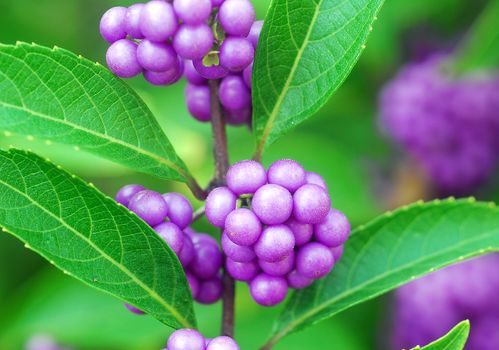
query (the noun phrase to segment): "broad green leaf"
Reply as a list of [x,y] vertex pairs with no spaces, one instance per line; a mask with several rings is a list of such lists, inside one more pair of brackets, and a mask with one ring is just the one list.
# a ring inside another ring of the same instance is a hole
[[346,78],[359,58],[383,0],[274,0],[266,17],[257,52],[253,75],[253,123],[258,143],[256,155],[260,155],[265,148],[283,134],[298,125],[321,107]]
[[470,329],[470,324],[468,320],[466,320],[461,322],[457,325],[443,337],[421,348],[419,346],[412,349],[413,350],[462,350],[466,344],[467,339],[469,335]]
[[148,108],[133,90],[102,66],[60,48],[51,49],[33,44],[18,43],[16,46],[0,45],[0,130],[26,135],[30,138],[39,138],[49,143],[54,142],[72,145],[77,150],[81,149],[98,155],[137,170],[163,178],[183,181],[192,185],[193,181],[183,162],[178,157],[168,139]]
[[492,203],[477,203],[472,200],[450,200],[415,204],[384,215],[364,226],[357,228],[352,234],[345,247],[345,253],[330,275],[305,289],[294,292],[288,303],[276,321],[269,344],[273,344],[289,333],[300,330],[362,302],[374,298],[426,273],[458,261],[499,249],[499,209]]
[[489,0],[489,4],[485,8],[472,27],[461,48],[457,50],[456,56],[453,63],[453,69],[459,73],[483,69],[499,68],[499,27],[498,23],[499,9],[499,0]]
[[181,265],[175,255],[158,235],[140,219],[129,211],[84,182],[34,154],[16,150],[0,151],[0,227],[20,239],[28,247],[41,255],[66,273],[89,285],[113,295],[138,307],[168,325],[176,328],[196,326],[190,293]]

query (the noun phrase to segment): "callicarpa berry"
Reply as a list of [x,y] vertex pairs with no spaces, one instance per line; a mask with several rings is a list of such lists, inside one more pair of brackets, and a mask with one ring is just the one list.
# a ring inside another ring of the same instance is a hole
[[193,60],[193,64],[198,73],[205,79],[214,79],[212,80],[220,79],[226,77],[229,73],[228,69],[219,64],[205,64],[202,59]]
[[200,283],[198,279],[191,273],[190,272],[186,272],[186,276],[191,292],[193,298],[196,299],[199,294],[200,288]]
[[254,58],[254,48],[250,41],[244,38],[236,37],[227,37],[223,42],[220,48],[220,64],[228,69],[233,72],[238,72],[242,71],[252,63]]
[[241,281],[250,281],[260,272],[260,268],[258,263],[254,260],[249,262],[238,262],[231,259],[227,258],[225,265],[228,273],[236,280]]
[[212,30],[207,24],[200,24],[198,25],[182,25],[175,35],[173,42],[174,47],[178,55],[184,58],[193,60],[202,58],[211,50],[214,39]]
[[288,285],[292,288],[298,289],[302,289],[307,287],[311,285],[313,283],[314,279],[303,276],[300,274],[295,270],[294,270],[287,275],[287,279]]
[[231,259],[238,262],[249,262],[256,258],[256,254],[254,252],[253,248],[248,246],[242,246],[238,245],[230,240],[230,239],[225,232],[222,236],[221,242],[224,253]]
[[154,227],[154,229],[158,234],[161,237],[165,240],[168,245],[174,252],[177,255],[182,251],[184,243],[184,234],[178,226],[173,223],[169,222],[164,222]]
[[230,75],[222,79],[220,86],[219,95],[220,101],[223,106],[228,109],[234,110],[238,110],[250,107],[251,103],[251,94],[243,79],[238,75]]
[[181,329],[172,333],[168,340],[167,347],[168,350],[205,350],[205,340],[201,333],[193,329]]
[[201,75],[194,66],[193,61],[191,60],[186,60],[184,66],[184,75],[187,80],[190,84],[203,86],[207,84],[207,79],[206,79],[202,76]]
[[295,242],[296,246],[300,246],[307,243],[311,240],[314,233],[314,226],[311,224],[305,224],[298,221],[293,218],[286,222],[286,225],[290,228],[293,233],[295,238]]
[[245,160],[232,165],[227,172],[227,185],[229,189],[237,195],[248,194],[253,194],[262,186],[267,182],[267,175],[264,167],[256,161],[250,160]]
[[339,245],[341,246],[334,247],[330,249],[333,255],[335,263],[339,261],[341,258],[343,254],[344,250],[344,246],[343,245]]
[[232,125],[236,125],[251,124],[252,111],[249,107],[245,109],[239,110],[226,110],[225,116],[228,123]]
[[247,37],[247,38],[252,44],[255,48],[257,47],[262,27],[264,22],[261,20],[257,20],[259,21],[255,21],[251,27],[250,32]]
[[313,184],[323,188],[323,189],[327,191],[328,190],[327,187],[326,183],[323,177],[316,173],[312,172],[306,172],[306,183],[311,184]]
[[118,191],[115,197],[115,200],[126,207],[128,207],[130,200],[134,195],[141,191],[146,189],[143,186],[134,184],[130,184],[123,187]]
[[288,256],[281,260],[276,262],[270,262],[263,260],[259,260],[259,265],[264,272],[271,276],[284,276],[291,272],[295,265],[295,253],[291,252]]
[[124,304],[127,309],[131,312],[138,315],[144,315],[145,313],[141,310],[129,304],[126,303]]
[[126,31],[131,38],[138,39],[143,39],[144,37],[140,29],[140,18],[144,4],[138,3],[130,6],[127,11],[125,21],[125,27]]
[[339,211],[335,209],[331,208],[324,221],[319,224],[315,225],[315,237],[318,242],[323,244],[329,247],[336,247],[341,245],[347,240],[350,233],[350,224],[348,220],[344,214]]
[[172,5],[167,2],[159,0],[153,0],[146,3],[141,12],[140,21],[140,32],[149,40],[157,42],[164,42],[174,35],[178,27],[178,20]]
[[263,306],[271,306],[276,305],[283,301],[287,295],[288,287],[287,283],[285,278],[273,276],[268,275],[264,273],[261,273],[253,279],[250,283],[250,292],[253,299],[259,304]]
[[236,209],[237,202],[237,198],[235,194],[226,187],[220,187],[211,191],[208,196],[206,200],[205,207],[205,212],[207,218],[211,224],[217,227],[224,227],[226,218],[230,213]]
[[230,35],[244,37],[248,35],[256,17],[254,8],[250,1],[246,0],[226,0],[220,7],[219,13],[218,13],[220,22],[225,32]]
[[137,44],[134,43],[126,39],[121,39],[112,44],[107,51],[106,56],[107,65],[112,72],[116,75],[123,78],[130,78],[140,74],[143,70],[137,59]]
[[259,188],[256,192],[252,200],[252,209],[258,217],[264,224],[273,225],[281,224],[287,221],[290,217],[293,210],[293,198],[289,191],[281,186],[273,184],[268,184]]
[[225,336],[218,336],[220,337],[213,338],[208,344],[206,348],[206,350],[238,350],[240,349],[238,345],[232,338]]
[[326,219],[331,207],[331,202],[328,193],[321,187],[311,184],[305,184],[296,191],[293,196],[293,215],[299,222],[317,224]]
[[200,240],[202,241],[194,242],[195,251],[196,253],[194,258],[189,267],[193,273],[200,278],[204,279],[208,279],[212,278],[217,275],[222,265],[222,255],[216,243],[214,244],[209,242],[205,240]]
[[167,205],[168,213],[168,219],[182,229],[183,229],[190,225],[192,221],[193,215],[193,208],[190,202],[182,195],[174,192],[169,192],[171,193],[164,194],[163,197]]
[[311,242],[300,248],[296,257],[296,268],[298,273],[303,276],[308,278],[317,279],[323,277],[329,273],[333,267],[334,263],[334,256],[328,247],[322,244],[314,242]]
[[138,46],[137,51],[137,58],[140,65],[147,70],[157,72],[164,72],[175,66],[179,65],[178,57],[172,46],[167,43],[159,43],[148,40],[142,40]]
[[184,268],[187,268],[194,259],[196,252],[190,236],[184,233],[183,238],[183,246],[179,254],[178,253],[178,257],[181,263]]
[[212,7],[211,0],[174,0],[173,4],[175,12],[180,19],[187,24],[191,24],[195,25],[203,23],[208,20],[211,13]]
[[180,79],[182,75],[183,66],[182,61],[179,60],[178,63],[166,71],[162,72],[158,72],[146,71],[144,73],[144,77],[147,81],[153,85],[160,86],[172,85]]
[[255,252],[259,259],[269,262],[277,262],[282,260],[287,257],[292,253],[295,246],[295,240],[292,231],[285,225],[276,225],[270,226],[264,229],[259,240],[255,243],[254,248]]
[[258,218],[251,210],[244,208],[233,210],[227,217],[225,223],[225,232],[232,242],[244,246],[249,246],[254,244],[259,238],[262,231],[262,226]]
[[106,12],[103,16],[100,22],[100,33],[103,38],[110,43],[113,43],[119,40],[126,38],[127,34],[125,21],[127,13],[127,8],[123,7],[113,7]]
[[210,279],[201,281],[200,286],[199,292],[195,300],[203,304],[212,304],[219,300],[222,296],[223,288],[222,280],[220,276],[215,276]]
[[244,69],[243,74],[243,78],[246,85],[250,90],[252,87],[252,74],[253,64],[252,62],[249,66]]
[[206,122],[211,120],[211,105],[210,92],[208,86],[200,86],[188,84],[185,90],[185,95],[188,109],[191,115],[198,120],[202,122]]
[[147,223],[151,226],[155,226],[163,222],[167,215],[167,207],[166,203],[163,197],[158,193],[153,191],[147,190],[139,192],[131,198],[129,205],[129,209],[139,216]]
[[303,167],[297,162],[293,160],[278,160],[271,165],[268,170],[268,182],[271,184],[276,184],[281,186],[285,188],[292,193],[293,193],[299,188],[306,183],[306,173]]

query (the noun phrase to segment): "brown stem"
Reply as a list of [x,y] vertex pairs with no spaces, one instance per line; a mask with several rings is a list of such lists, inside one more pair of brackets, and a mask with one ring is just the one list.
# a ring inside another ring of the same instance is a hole
[[194,196],[199,200],[203,201],[205,200],[207,196],[207,192],[201,188],[197,182],[194,178],[188,178],[187,186],[188,186]]
[[205,215],[205,206],[202,206],[193,213],[193,217],[192,222],[194,222],[198,220],[204,215]]
[[[219,81],[210,79],[209,83],[211,102],[213,148],[215,163],[215,174],[214,181],[209,187],[224,185],[229,164],[227,148],[227,138],[223,111],[219,101],[218,91]],[[234,337],[234,326],[235,282],[224,269],[223,282],[223,309],[221,333],[224,335]]]

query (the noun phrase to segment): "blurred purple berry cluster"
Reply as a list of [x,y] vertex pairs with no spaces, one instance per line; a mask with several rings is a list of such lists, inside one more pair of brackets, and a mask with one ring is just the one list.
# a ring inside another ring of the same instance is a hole
[[494,350],[499,349],[499,273],[499,254],[491,254],[451,266],[423,277],[404,286],[396,291],[396,306],[394,322],[394,331],[392,341],[393,349],[411,348],[417,345],[424,345],[442,336],[463,319],[469,319],[471,324],[471,331],[466,350]]
[[278,304],[286,297],[289,287],[298,289],[307,287],[316,279],[322,278],[331,271],[335,262],[341,257],[344,244],[350,234],[350,225],[345,215],[332,207],[325,181],[316,173],[306,172],[300,164],[292,160],[279,160],[272,164],[267,171],[259,162],[247,160],[232,165],[227,174],[227,187],[219,187],[210,192],[206,201],[206,216],[213,225],[224,230],[222,237],[222,249],[226,256],[226,270],[236,280],[248,282],[253,299],[260,305],[269,306]]
[[[184,269],[194,300],[204,304],[212,304],[219,300],[222,294],[222,283],[220,272],[222,265],[222,253],[216,240],[207,234],[197,233],[189,227],[193,218],[193,209],[189,201],[183,195],[173,192],[162,195],[138,185],[128,185],[118,190],[115,200],[129,209],[140,217],[162,237],[177,256]],[[138,314],[143,313],[131,305],[126,305],[129,310]]]
[[25,345],[25,350],[72,350],[69,348],[60,346],[53,337],[43,334],[38,334],[33,336],[29,339]]
[[499,159],[499,75],[478,75],[455,78],[445,72],[447,56],[435,55],[420,63],[409,64],[384,88],[380,101],[381,124],[391,137],[405,149],[412,157],[418,161],[441,194],[468,194],[490,177]]
[[164,350],[238,350],[240,349],[237,343],[231,338],[227,336],[219,336],[211,339],[202,337],[204,336],[196,330],[192,329],[181,329],[172,333],[168,341],[167,346]]
[[203,123],[211,120],[211,105],[208,79],[222,79],[219,88],[218,97],[225,110],[226,120],[231,125],[251,124],[251,78],[254,55],[263,22],[255,20],[255,11],[250,0],[176,0],[172,2],[163,0],[152,0],[145,4],[139,3],[128,7],[114,7],[107,11],[101,19],[100,30],[102,37],[111,44],[106,55],[107,64],[111,71],[119,77],[130,78],[142,73],[147,81],[155,85],[170,85],[176,83],[184,74],[188,82],[185,94],[187,107],[192,116]]

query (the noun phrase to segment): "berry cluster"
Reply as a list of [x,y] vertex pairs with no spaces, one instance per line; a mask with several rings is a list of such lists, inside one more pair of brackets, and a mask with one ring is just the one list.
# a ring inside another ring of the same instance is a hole
[[107,64],[113,73],[124,78],[130,78],[142,73],[147,81],[155,85],[172,85],[184,74],[189,83],[185,91],[187,107],[194,118],[203,122],[211,121],[211,103],[207,79],[222,79],[218,91],[219,100],[224,108],[227,122],[234,125],[250,124],[251,118],[251,78],[254,55],[263,21],[255,21],[255,11],[250,0],[175,0],[171,3],[164,0],[152,0],[145,4],[135,4],[129,7],[113,7],[103,15],[100,25],[101,36],[111,44],[106,55]]
[[443,194],[467,194],[488,178],[495,167],[499,158],[499,140],[497,136],[499,132],[499,76],[470,76],[457,79],[446,75],[444,70],[447,56],[433,56],[422,63],[410,64],[401,71],[396,78],[385,87],[380,100],[381,123],[393,139],[400,144],[422,165],[429,177]]
[[[220,300],[222,292],[222,283],[220,273],[222,265],[222,253],[216,240],[209,235],[194,232],[189,226],[192,222],[193,214],[193,209],[189,201],[179,193],[169,193],[162,195],[138,185],[127,185],[119,190],[115,198],[117,202],[125,206],[140,217],[160,235],[178,257],[184,269],[194,300],[204,304],[210,304]],[[125,305],[130,311],[140,314],[143,312],[129,305]]]
[[308,286],[316,279],[323,277],[329,273],[343,252],[343,245],[349,236],[350,228],[348,220],[341,212],[332,208],[326,185],[321,175],[305,171],[300,164],[292,160],[280,160],[273,163],[267,171],[261,164],[255,161],[248,160],[233,164],[227,174],[227,187],[219,187],[210,192],[206,201],[206,218],[215,226],[224,230],[221,240],[223,250],[226,256],[226,270],[236,280],[248,282],[253,299],[260,305],[271,306],[279,303],[287,296],[288,287],[300,289]]
[[471,325],[471,332],[466,349],[473,350],[492,350],[499,349],[499,300],[498,296],[499,284],[499,254],[492,254],[445,268],[410,283],[397,290],[396,295],[396,310],[394,322],[393,349],[410,348],[417,345],[426,344],[442,336],[459,322],[465,319],[470,319]]
[[33,336],[29,339],[25,345],[24,349],[27,350],[72,350],[67,347],[63,347],[58,344],[55,339],[48,335],[42,334],[38,334]]
[[240,349],[237,343],[231,338],[227,336],[221,336],[210,339],[208,338],[204,338],[202,334],[193,329],[180,329],[171,334],[170,338],[168,339],[167,346],[168,347],[162,350],[238,350]]

